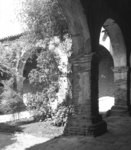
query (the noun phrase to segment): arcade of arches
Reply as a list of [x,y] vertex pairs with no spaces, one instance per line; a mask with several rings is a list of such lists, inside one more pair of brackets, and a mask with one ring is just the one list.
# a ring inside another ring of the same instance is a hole
[[[58,0],[59,3],[66,17],[68,25],[71,35],[72,39],[72,43],[73,53],[69,61],[72,65],[72,74],[70,78],[70,81],[72,85],[72,94],[73,96],[71,102],[74,107],[74,111],[72,115],[69,116],[64,132],[65,135],[101,135],[107,131],[107,124],[99,113],[98,102],[98,97],[104,95],[105,93],[115,97],[115,104],[111,110],[111,115],[130,115],[130,88],[130,72],[131,58],[130,53],[131,25],[129,15],[131,11],[129,0],[114,0],[116,1],[110,0],[92,0]],[[101,29],[103,27],[105,36],[109,36],[111,45],[109,50],[108,50],[99,44],[99,40]],[[103,83],[107,88],[104,92],[104,88],[99,90],[101,84],[100,73],[99,73],[102,68],[110,68],[110,73],[106,73],[107,78],[107,82]],[[102,61],[105,63],[102,65]],[[109,87],[112,90],[108,90]]]
[[121,2],[117,0],[114,2],[113,0],[107,1],[109,0],[93,0],[95,1],[87,0],[66,0],[66,2],[63,0],[58,0],[67,18],[68,23],[73,42],[73,53],[71,57],[72,69],[73,72],[71,81],[73,89],[73,95],[72,102],[74,105],[74,114],[68,118],[68,122],[65,129],[65,134],[70,135],[99,135],[107,131],[107,125],[106,123],[99,114],[98,107],[98,95],[99,87],[98,82],[100,57],[104,56],[103,52],[103,48],[99,44],[99,38],[101,27],[104,27],[106,33],[110,37],[111,45],[110,56],[112,60],[112,68],[114,80],[114,90],[115,104],[112,108],[111,115],[128,115],[130,108],[130,70],[130,37],[131,33],[130,26],[130,20],[129,15],[131,10],[130,7],[129,0],[126,1],[122,0]]

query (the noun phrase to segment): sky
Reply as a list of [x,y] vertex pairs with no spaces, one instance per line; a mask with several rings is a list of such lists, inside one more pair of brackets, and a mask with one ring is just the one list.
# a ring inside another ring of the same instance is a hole
[[5,37],[15,35],[23,32],[23,27],[21,23],[20,24],[20,20],[19,22],[17,16],[19,10],[21,9],[22,5],[22,0],[0,0],[0,39]]

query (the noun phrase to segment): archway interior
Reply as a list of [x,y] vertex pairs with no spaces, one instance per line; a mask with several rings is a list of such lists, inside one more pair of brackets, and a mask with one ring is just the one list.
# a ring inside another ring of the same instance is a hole
[[25,79],[23,83],[23,94],[26,93],[33,93],[37,91],[38,90],[33,87],[31,85],[29,81],[29,77],[28,76],[30,72],[32,69],[36,69],[37,67],[37,56],[38,55],[34,54],[32,56],[27,59],[24,69],[23,74],[23,76]]
[[99,91],[99,112],[106,112],[111,109],[111,108],[114,104],[114,75],[112,69],[114,65],[112,55],[112,46],[110,38],[104,27],[101,28],[99,43],[99,55],[100,59],[99,66],[99,83],[98,81],[99,87],[98,85]]

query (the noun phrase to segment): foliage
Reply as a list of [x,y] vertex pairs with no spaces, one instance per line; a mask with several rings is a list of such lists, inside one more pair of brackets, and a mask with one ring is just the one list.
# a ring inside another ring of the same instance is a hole
[[12,82],[13,82],[12,78],[9,80],[4,82],[4,90],[2,94],[1,95],[1,99],[0,108],[1,112],[6,113],[12,113],[19,112],[23,110],[24,110],[25,106],[24,107],[23,101],[20,95],[20,94],[13,90],[13,87]]
[[[35,90],[33,94],[28,94],[27,101],[27,107],[29,110],[33,110],[36,119],[39,120],[44,120],[47,116],[51,116],[52,111],[51,109],[50,102],[51,102],[57,99],[56,93],[57,93],[59,86],[58,80],[60,75],[60,72],[58,67],[59,61],[59,59],[56,53],[53,51],[41,49],[41,53],[37,53],[37,68],[31,70],[29,74],[28,73],[29,81],[30,83]],[[32,54],[32,58],[33,60],[33,56]]]
[[67,98],[66,100],[59,104],[55,113],[55,116],[54,116],[52,124],[55,126],[64,126],[67,122],[67,120],[68,116],[72,114],[73,112],[73,107],[70,103],[69,105]]
[[15,68],[17,60],[17,53],[19,53],[20,49],[21,51],[20,47],[17,42],[11,42],[13,43],[9,42],[4,42],[6,43],[0,43],[0,63],[4,65],[8,68]]
[[67,120],[68,115],[69,111],[68,107],[67,107],[63,105],[64,106],[60,105],[62,106],[59,106],[55,114],[55,116],[53,120],[53,125],[58,126],[64,126]]
[[[38,116],[41,116],[43,121],[45,117],[50,111],[50,102],[55,100],[56,98],[57,100],[56,93],[58,92],[59,84],[60,83],[58,83],[60,75],[64,72],[60,71],[59,65],[60,61],[55,51],[49,49],[50,42],[52,38],[57,35],[61,42],[65,41],[65,45],[59,45],[64,48],[63,50],[67,51],[66,47],[67,43],[65,36],[68,32],[67,23],[65,18],[58,4],[57,0],[26,0],[21,14],[22,21],[24,21],[27,26],[27,30],[29,30],[28,35],[29,36],[28,41],[35,44],[34,45],[34,46],[39,45],[39,47],[42,47],[47,50],[42,50],[38,56],[37,61],[37,67],[36,69],[32,69],[28,76],[29,78],[30,83],[34,88],[38,91],[29,97],[27,107],[31,110],[33,109],[38,119]],[[41,44],[40,40],[45,41],[44,48]],[[66,53],[70,53],[68,50]],[[57,47],[57,43],[55,46]]]
[[49,117],[51,117],[51,113],[52,113],[50,105],[48,98],[47,91],[46,93],[38,92],[35,94],[28,94],[27,101],[27,103],[26,104],[28,109],[32,111],[33,111],[34,120],[37,121],[41,120],[42,121]]
[[57,86],[56,85],[56,84],[58,80],[60,73],[58,66],[59,62],[59,60],[56,55],[52,50],[52,52],[50,51],[42,51],[38,57],[37,60],[37,67],[36,69],[32,69],[28,76],[29,76],[30,83],[34,85],[35,86],[37,86],[37,89],[42,90],[44,86],[45,87],[47,88],[51,85]]
[[45,39],[46,37],[50,37],[49,38],[56,35],[62,37],[66,32],[67,34],[67,24],[64,16],[58,4],[57,0],[26,0],[23,7],[21,14],[20,15],[23,23],[24,21],[27,26],[28,30],[30,30],[32,34],[30,35],[34,35],[33,38],[40,39]]

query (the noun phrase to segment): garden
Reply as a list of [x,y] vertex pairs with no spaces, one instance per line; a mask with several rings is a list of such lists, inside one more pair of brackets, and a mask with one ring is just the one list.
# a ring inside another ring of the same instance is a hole
[[[72,106],[70,102],[71,96],[71,90],[70,83],[67,77],[71,71],[71,67],[68,60],[71,55],[71,51],[72,42],[71,37],[69,33],[67,23],[63,13],[58,4],[57,0],[28,0],[23,3],[23,7],[18,16],[18,19],[26,25],[25,32],[18,36],[14,38],[14,40],[8,38],[0,41],[0,115],[19,114],[24,111],[27,111],[31,113],[31,117],[27,118],[18,118],[4,123],[0,123],[0,133],[8,133],[13,134],[21,132],[29,133],[34,134],[38,134],[50,137],[54,137],[62,134],[64,127],[66,124],[68,116],[72,111]],[[22,91],[19,90],[19,82],[20,73],[18,69],[20,61],[23,61],[23,57],[26,52],[30,52],[30,55],[24,63],[24,68],[22,74],[23,84]],[[31,87],[29,91],[25,92],[24,82],[28,81],[29,86]],[[28,67],[32,66],[34,61],[36,62],[35,66],[30,68],[26,68],[28,62]],[[55,102],[55,108],[52,106]],[[65,85],[63,88],[63,83]]]

